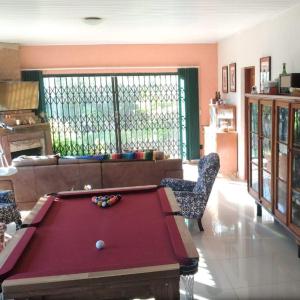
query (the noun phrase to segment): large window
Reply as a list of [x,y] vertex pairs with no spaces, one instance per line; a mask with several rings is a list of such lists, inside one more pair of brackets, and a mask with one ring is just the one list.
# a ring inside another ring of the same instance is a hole
[[184,157],[185,134],[183,134],[185,125],[185,111],[182,107],[183,100],[179,102],[178,73],[151,74],[133,74],[105,75],[101,74],[85,75],[43,75],[45,106],[46,114],[52,130],[53,150],[64,155],[77,155],[119,152],[129,149],[156,149],[161,150],[173,157]]

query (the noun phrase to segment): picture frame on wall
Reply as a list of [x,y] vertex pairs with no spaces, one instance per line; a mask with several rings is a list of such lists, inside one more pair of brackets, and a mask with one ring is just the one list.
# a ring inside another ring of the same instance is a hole
[[228,93],[228,66],[223,66],[222,69],[222,92],[224,93]]
[[230,85],[229,83],[230,88],[230,92],[236,92],[236,63],[233,63],[229,65],[229,79]]
[[260,58],[260,93],[264,93],[264,92],[267,88],[267,82],[271,80],[271,56],[266,56],[268,57],[264,57]]

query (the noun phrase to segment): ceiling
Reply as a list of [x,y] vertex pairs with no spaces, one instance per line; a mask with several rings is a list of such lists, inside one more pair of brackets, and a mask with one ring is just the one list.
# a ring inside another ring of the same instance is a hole
[[[239,31],[270,18],[295,5],[300,4],[300,0],[25,0],[0,0],[0,42],[8,42],[24,44],[141,44],[164,43],[209,43],[216,42]],[[102,22],[98,25],[86,25],[81,18],[95,16],[103,18]]]

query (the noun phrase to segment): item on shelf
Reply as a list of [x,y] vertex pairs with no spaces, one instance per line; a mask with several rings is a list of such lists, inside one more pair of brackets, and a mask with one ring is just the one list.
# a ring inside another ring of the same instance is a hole
[[300,97],[300,88],[290,88],[290,92],[292,96],[299,97]]
[[252,86],[251,90],[251,94],[258,94],[257,89],[257,87],[256,86]]
[[280,81],[279,86],[280,90],[280,94],[290,94],[290,88],[300,88],[300,73],[289,73],[291,74],[282,75],[281,73],[280,77]]
[[220,98],[217,103],[219,105],[223,105],[224,104],[224,100]]
[[283,70],[281,74],[282,75],[284,76],[287,75],[289,74],[286,72],[286,63],[283,63]]
[[278,93],[278,83],[275,81],[270,81],[266,84],[268,85],[268,94],[273,95],[279,94]]
[[211,99],[211,104],[218,104],[221,100],[221,96],[219,91],[216,91],[215,93],[215,97]]
[[220,131],[224,132],[228,132],[228,122],[226,121],[221,121],[220,128],[219,127]]

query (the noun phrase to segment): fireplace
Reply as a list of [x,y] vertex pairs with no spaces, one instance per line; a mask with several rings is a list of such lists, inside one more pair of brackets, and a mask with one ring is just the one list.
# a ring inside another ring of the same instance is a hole
[[31,156],[36,156],[45,155],[45,153],[41,147],[39,147],[30,149],[15,151],[16,152],[11,152],[11,159],[13,159],[18,157],[22,155]]
[[52,147],[50,131],[50,127],[48,123],[36,123],[38,124],[18,125],[14,126],[9,129],[0,128],[0,140],[3,152],[6,159],[10,165],[12,159],[21,155],[45,155],[52,154]]

